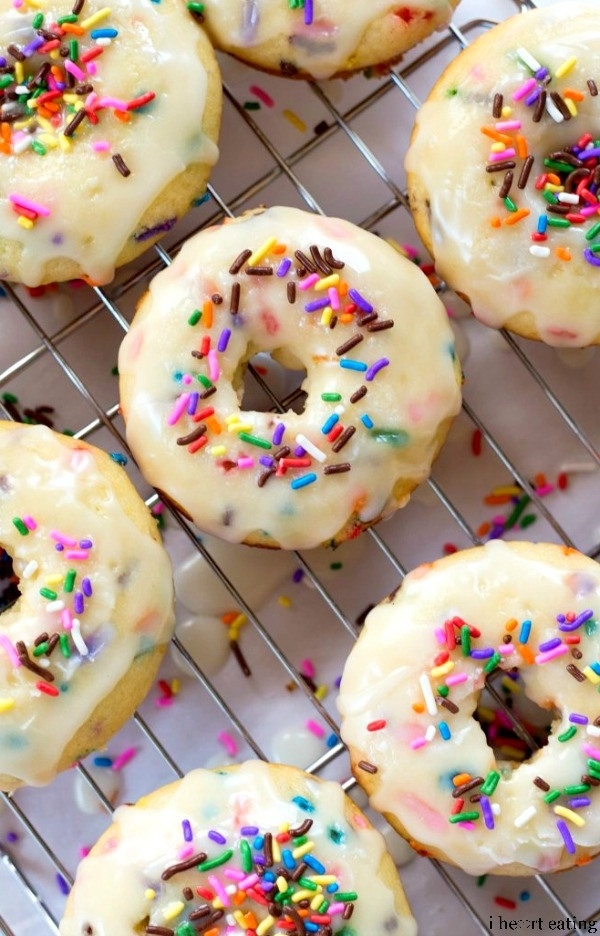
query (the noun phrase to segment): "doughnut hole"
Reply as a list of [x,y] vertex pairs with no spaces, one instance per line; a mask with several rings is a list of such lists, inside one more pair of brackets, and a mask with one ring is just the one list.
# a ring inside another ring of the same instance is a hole
[[12,556],[0,545],[0,614],[8,609],[15,604],[21,594],[19,587],[19,579],[14,570]]
[[247,363],[242,366],[238,379],[241,390],[240,410],[247,412],[252,411],[267,412],[279,408],[279,404],[300,415],[304,412],[306,393],[301,389],[306,376],[306,371],[300,362],[286,351],[285,364],[278,350],[272,353],[262,352],[253,355]]
[[527,685],[520,671],[507,672],[499,670],[487,679],[478,701],[473,717],[478,721],[485,735],[488,745],[492,750],[497,761],[511,763],[515,765],[528,761],[538,751],[547,745],[555,723],[560,721],[560,713],[555,707],[543,708],[527,695]]

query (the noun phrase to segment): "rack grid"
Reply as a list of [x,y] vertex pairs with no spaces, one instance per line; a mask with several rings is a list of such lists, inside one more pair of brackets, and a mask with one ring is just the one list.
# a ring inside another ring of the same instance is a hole
[[[244,675],[235,657],[215,672],[178,636],[160,672],[166,684],[177,678],[181,686],[171,705],[162,705],[155,690],[109,746],[109,753],[131,750],[136,756],[119,775],[103,773],[92,756],[43,789],[22,789],[0,802],[0,931],[8,936],[57,934],[62,907],[80,855],[105,828],[115,803],[129,801],[195,767],[254,756],[282,760],[293,751],[299,765],[340,782],[364,806],[364,799],[351,778],[345,750],[338,738],[335,684],[367,608],[395,588],[407,570],[446,551],[479,543],[492,512],[483,499],[494,486],[516,482],[531,499],[529,514],[534,527],[514,531],[516,537],[563,542],[596,557],[600,554],[600,517],[596,518],[600,437],[595,400],[600,389],[596,350],[559,351],[491,331],[469,318],[463,303],[439,281],[437,287],[452,315],[465,371],[464,406],[429,480],[394,518],[334,553],[316,550],[288,555],[253,550],[252,562],[267,571],[272,587],[259,596],[246,569],[249,550],[212,543],[167,505],[164,535],[176,572],[193,560],[210,589],[226,589],[228,606],[247,616],[240,641],[251,675]],[[505,17],[544,4],[526,0],[462,0],[452,25],[406,56],[388,75],[306,85],[262,75],[223,57],[225,108],[220,161],[211,181],[209,199],[137,263],[120,271],[111,286],[100,288],[65,286],[37,291],[7,285],[0,306],[0,393],[18,402],[0,407],[2,417],[50,418],[57,429],[67,429],[111,452],[127,453],[113,372],[119,343],[148,280],[172,258],[185,237],[198,228],[260,204],[288,204],[346,218],[399,244],[413,246],[427,264],[407,209],[403,159],[416,109],[446,63],[479,34]],[[467,936],[500,931],[503,919],[539,923],[540,932],[559,919],[570,932],[589,932],[600,914],[591,865],[551,878],[477,880],[429,859],[413,858],[386,825],[376,818],[403,869],[403,881],[422,933],[441,936],[449,930]],[[250,365],[247,392],[276,407],[292,405],[297,392],[273,369]],[[159,504],[129,458],[126,468],[150,509]],[[535,494],[533,477],[542,472],[555,490],[546,498]],[[320,691],[314,692],[302,661],[310,658]],[[181,624],[191,612],[178,600],[178,619]],[[320,735],[305,730],[306,722],[320,725]]]

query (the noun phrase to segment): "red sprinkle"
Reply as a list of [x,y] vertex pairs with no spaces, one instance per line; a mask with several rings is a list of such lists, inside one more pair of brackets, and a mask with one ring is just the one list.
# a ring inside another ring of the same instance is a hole
[[47,695],[54,697],[58,696],[60,694],[58,688],[57,688],[49,683],[39,680],[41,681],[36,682],[35,686],[38,690]]
[[478,456],[481,454],[482,446],[482,434],[481,430],[477,428],[474,431],[472,436],[471,445],[473,455]]
[[386,727],[387,723],[385,719],[381,719],[370,722],[367,726],[367,730],[372,732],[380,730]]
[[561,472],[558,476],[557,481],[557,485],[559,489],[563,490],[567,488],[568,484],[568,477],[565,472]]
[[501,896],[494,897],[494,902],[499,906],[509,909],[516,909],[517,905],[515,901]]

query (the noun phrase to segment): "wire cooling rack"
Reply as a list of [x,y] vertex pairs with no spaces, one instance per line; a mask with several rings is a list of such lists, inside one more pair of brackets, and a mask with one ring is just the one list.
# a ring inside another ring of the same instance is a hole
[[[405,570],[448,551],[485,541],[513,508],[492,503],[499,488],[518,486],[521,515],[510,536],[564,542],[596,557],[600,552],[600,516],[598,512],[598,350],[558,351],[490,331],[471,319],[459,299],[437,283],[454,323],[465,370],[464,406],[430,479],[396,517],[334,553],[274,554],[202,540],[177,513],[163,510],[165,543],[173,558],[178,588],[178,635],[160,673],[160,681],[130,723],[112,740],[102,760],[92,756],[42,789],[24,789],[0,801],[0,932],[17,936],[54,934],[78,860],[106,826],[114,804],[131,800],[193,768],[256,756],[291,761],[340,782],[363,805],[362,796],[350,778],[346,752],[339,741],[335,694],[343,663],[369,606],[397,587]],[[345,217],[384,236],[428,266],[407,211],[403,159],[416,109],[445,64],[476,36],[500,20],[537,4],[514,0],[462,0],[451,26],[408,55],[390,75],[308,85],[267,77],[224,59],[225,109],[220,161],[211,181],[210,198],[137,265],[122,270],[107,289],[67,286],[35,291],[8,287],[0,303],[0,393],[4,417],[46,421],[119,455],[127,455],[115,373],[118,345],[149,278],[166,264],[190,231],[259,204],[287,204]],[[403,881],[422,933],[475,935],[509,929],[590,932],[600,914],[591,865],[551,878],[477,880],[427,859],[411,857],[392,831],[376,818],[403,869]],[[248,622],[239,630],[239,654],[229,654],[224,665],[184,640],[186,621],[197,613],[205,624],[220,614]],[[245,392],[265,405],[291,405],[295,393],[269,362],[254,362]],[[152,511],[163,509],[129,459],[126,468]]]

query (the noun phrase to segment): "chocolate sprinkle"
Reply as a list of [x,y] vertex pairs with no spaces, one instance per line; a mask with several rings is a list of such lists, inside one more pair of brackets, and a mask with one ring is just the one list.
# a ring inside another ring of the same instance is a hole
[[478,776],[456,787],[452,792],[452,798],[458,798],[462,797],[464,793],[468,792],[484,783],[484,777]]
[[329,465],[323,468],[323,473],[327,475],[343,473],[347,472],[351,470],[351,466],[349,462],[344,462],[346,463],[341,463]]
[[362,341],[363,341],[364,337],[361,333],[356,333],[345,342],[336,348],[336,353],[339,357],[344,354],[353,348]]
[[67,125],[62,133],[66,137],[72,136],[75,131],[85,118],[87,116],[85,108],[81,108]]
[[573,658],[578,660],[582,658],[582,652],[576,647],[572,647],[571,650],[571,654]]
[[287,299],[289,304],[294,304],[296,300],[296,283],[293,281],[288,281],[287,286]]
[[380,320],[367,325],[366,330],[370,333],[377,332],[385,330],[392,328],[395,324],[393,320]]
[[551,99],[561,114],[565,121],[571,120],[572,115],[567,106],[565,101],[561,95],[558,92],[554,91],[550,93]]
[[540,789],[545,792],[549,791],[550,785],[540,777],[536,776],[533,781],[534,785]]
[[585,677],[579,668],[574,664],[568,664],[566,667],[567,672],[568,672],[579,682],[585,682]]
[[513,160],[504,160],[493,163],[487,164],[485,168],[487,173],[493,173],[506,170],[513,169],[516,167],[516,162]]
[[202,918],[207,915],[211,913],[211,907],[207,904],[203,904],[189,914],[189,920],[194,921]]
[[459,707],[455,703],[450,700],[446,698],[442,698],[440,702],[442,706],[453,714],[459,713]]
[[233,275],[237,274],[250,256],[252,255],[252,251],[250,249],[246,249],[240,253],[236,259],[234,260],[229,269],[229,273]]
[[308,272],[313,273],[317,273],[317,268],[313,261],[306,256],[301,250],[296,250],[294,255],[298,259],[302,266],[304,266]]
[[264,836],[263,851],[264,849],[265,865],[267,867],[272,867],[273,863],[272,846],[272,833],[266,832]]
[[598,96],[598,89],[596,83],[593,79],[587,79],[587,86],[589,90],[591,96]]
[[236,640],[230,640],[230,647],[233,654],[241,669],[243,674],[247,677],[251,676],[251,670]]
[[239,311],[240,291],[240,282],[235,282],[232,286],[230,300],[230,305],[229,310],[231,314],[235,314]]
[[363,385],[357,389],[350,397],[350,403],[356,403],[366,395],[367,391],[367,387]]
[[194,897],[194,893],[192,889],[188,886],[187,886],[183,888],[182,893],[183,896],[186,901],[191,901]]
[[320,272],[327,276],[332,273],[332,268],[324,259],[321,255],[318,246],[312,244],[309,249],[314,262]]
[[206,431],[207,427],[205,423],[200,423],[193,431],[186,435],[176,439],[177,445],[186,445],[191,443],[195,441],[203,435]]
[[145,932],[149,936],[174,936],[174,932],[171,928],[165,927],[158,925],[151,924],[146,927]]
[[292,838],[300,837],[305,834],[309,831],[313,824],[313,820],[308,818],[303,821],[301,825],[289,830],[289,833]]
[[512,186],[514,175],[510,169],[505,175],[501,186],[497,195],[502,199],[506,198],[508,196]]
[[336,440],[332,446],[332,450],[337,453],[348,443],[350,439],[354,434],[356,430],[354,426],[348,426]]
[[41,667],[31,660],[28,654],[26,646],[23,641],[17,641],[15,646],[20,663],[36,675],[49,682],[53,682],[55,678],[53,674],[48,670]]
[[540,122],[544,113],[546,104],[547,96],[547,92],[542,89],[535,105],[534,110],[532,117],[533,122],[536,123]]
[[374,774],[378,772],[378,768],[374,765],[364,760],[358,761],[358,766],[367,773]]
[[534,163],[534,158],[532,155],[528,155],[523,163],[517,184],[518,189],[525,189],[532,168]]
[[112,160],[119,173],[124,177],[128,177],[131,173],[131,171],[119,153],[117,153],[112,155]]
[[495,119],[499,119],[502,115],[503,99],[503,95],[500,93],[496,93],[493,98],[492,115]]
[[245,273],[248,275],[262,276],[266,276],[273,275],[274,271],[272,266],[265,266],[246,267]]
[[323,252],[326,262],[334,269],[343,269],[345,265],[343,261],[337,260],[333,255],[331,248],[326,247]]
[[207,854],[203,852],[200,852],[181,862],[172,865],[165,868],[161,874],[161,878],[163,881],[167,881],[176,874],[192,868],[196,865],[204,862],[207,858]]

